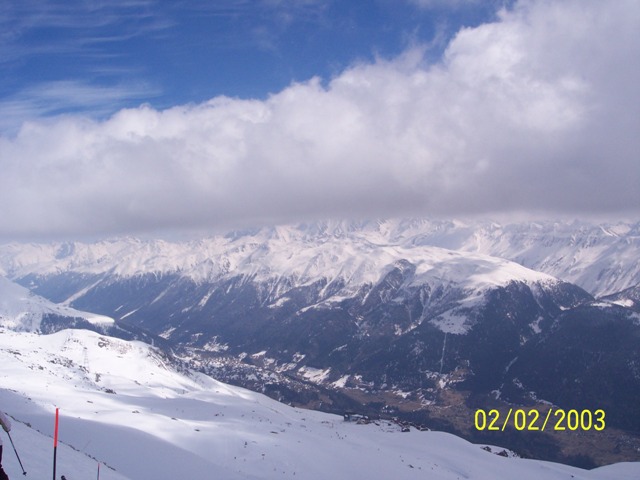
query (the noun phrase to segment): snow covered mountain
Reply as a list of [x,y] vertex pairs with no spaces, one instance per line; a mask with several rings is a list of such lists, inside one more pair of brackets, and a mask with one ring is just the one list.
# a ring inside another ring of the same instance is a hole
[[34,294],[26,288],[10,281],[0,275],[0,326],[17,330],[31,331],[48,330],[54,327],[59,329],[62,324],[77,326],[91,326],[98,328],[105,329],[114,325],[114,320],[109,317],[80,311],[70,307],[56,304],[44,298]]
[[415,244],[435,245],[456,250],[476,252],[508,259],[534,270],[544,272],[555,277],[577,285],[597,297],[615,293],[640,283],[640,263],[636,261],[640,256],[640,223],[593,224],[581,222],[537,222],[502,224],[494,222],[418,221],[395,221],[392,235],[407,239]]
[[640,313],[640,284],[630,287],[626,289],[615,294],[610,295],[602,298],[605,300],[616,304],[633,309],[635,311]]
[[[559,224],[507,225],[416,220],[390,221],[358,223],[332,222],[261,229],[185,242],[125,238],[91,243],[13,244],[0,246],[0,270],[5,276],[56,303],[113,317],[120,329],[141,329],[178,352],[193,367],[237,385],[246,386],[286,402],[337,412],[354,408],[440,427],[472,437],[467,419],[475,406],[507,401],[522,404],[554,404],[566,408],[597,408],[606,403],[611,427],[634,431],[640,429],[640,415],[633,400],[640,395],[640,354],[636,340],[640,334],[640,320],[626,299],[600,301],[565,278],[578,279],[596,293],[638,284],[638,224],[599,227]],[[560,457],[549,456],[556,439],[541,440],[534,452],[514,438],[511,447],[555,460],[576,450],[573,445],[562,445]],[[597,464],[610,461],[617,448],[600,442]],[[593,338],[588,355],[583,352],[586,338]],[[460,406],[453,417],[448,409],[453,402]],[[570,381],[580,385],[577,390],[565,388]],[[535,271],[522,265],[537,266],[546,272]],[[547,272],[561,272],[562,281]],[[552,371],[554,381],[545,381]]]
[[[507,365],[521,344],[547,328],[558,313],[592,299],[579,288],[499,258],[404,242],[389,243],[389,239],[360,230],[346,232],[337,226],[332,229],[278,227],[243,235],[216,237],[193,243],[145,242],[129,239],[94,244],[14,246],[13,261],[5,272],[49,299],[105,314],[147,330],[183,347],[255,358],[258,363],[270,363],[277,371],[330,384],[374,388],[386,387],[401,392],[433,389],[443,374],[448,374],[465,364],[475,371],[475,380],[487,385],[496,384],[495,367]],[[484,358],[483,350],[493,351],[491,359]],[[496,321],[496,311],[509,322]]]
[[[589,471],[553,463],[500,456],[509,454],[503,448],[475,445],[447,433],[411,430],[404,434],[396,424],[382,421],[363,425],[344,421],[342,417],[289,407],[256,393],[226,385],[199,373],[175,367],[169,358],[144,343],[124,341],[86,330],[63,330],[50,335],[0,330],[1,385],[0,406],[14,418],[12,435],[30,479],[50,477],[54,410],[60,407],[60,442],[57,471],[69,479],[94,478],[100,462],[102,480],[228,479],[325,478],[414,479],[448,479],[465,478],[481,480],[497,478],[623,480],[640,476],[640,463],[621,463]],[[20,478],[21,470],[12,452],[6,448],[3,463],[11,478]]]
[[[526,267],[577,285],[595,296],[613,294],[640,283],[640,266],[636,260],[640,255],[640,223],[594,224],[571,222],[535,222],[502,224],[495,222],[467,221],[447,221],[420,219],[355,222],[323,222],[259,229],[187,242],[145,241],[129,238],[91,243],[9,244],[0,246],[0,273],[12,279],[22,279],[28,276],[51,276],[70,272],[91,275],[111,274],[129,277],[149,273],[165,274],[179,273],[196,281],[210,280],[230,272],[249,275],[270,270],[283,275],[290,271],[336,276],[345,267],[355,273],[365,274],[354,269],[361,255],[374,256],[385,246],[409,249],[420,246],[434,246],[461,252],[473,252],[514,261]],[[334,248],[316,252],[316,246],[325,242]],[[373,263],[383,261],[385,255],[376,257]],[[374,266],[368,273],[376,273]]]

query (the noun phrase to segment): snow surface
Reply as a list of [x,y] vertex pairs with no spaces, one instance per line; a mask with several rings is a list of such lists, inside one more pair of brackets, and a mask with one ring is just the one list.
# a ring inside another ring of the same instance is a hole
[[383,221],[386,236],[396,242],[409,242],[415,245],[433,245],[460,251],[481,253],[511,260],[534,270],[543,272],[579,286],[595,296],[604,296],[640,284],[640,264],[637,260],[640,256],[640,223],[595,224],[575,221],[557,221],[506,223],[486,221],[451,221],[420,219],[394,219]]
[[[506,263],[498,264],[490,257],[499,257],[578,285],[597,296],[613,293],[640,283],[640,224],[595,225],[575,222],[536,222],[507,224],[476,221],[441,221],[422,219],[391,219],[365,222],[324,222],[267,228],[210,237],[195,241],[142,240],[128,237],[91,243],[10,244],[0,246],[0,273],[13,279],[32,274],[55,274],[63,272],[133,276],[147,273],[184,275],[200,282],[233,275],[244,275],[261,279],[294,278],[299,286],[318,278],[339,279],[355,285],[375,282],[387,267],[402,258],[419,266],[420,273],[440,274],[448,253],[431,247],[455,251],[449,260],[454,263],[464,263],[463,259],[486,260],[486,268],[472,273],[474,280],[502,283],[513,275],[531,277],[530,271],[516,268]],[[445,268],[444,274],[458,280],[460,276]]]
[[[536,283],[556,281],[552,276],[531,270],[511,261],[473,252],[459,252],[428,245],[415,245],[407,241],[393,242],[375,232],[355,231],[346,236],[337,234],[317,234],[311,231],[294,227],[278,227],[238,236],[217,236],[193,242],[144,241],[128,238],[85,244],[15,244],[0,246],[0,272],[11,278],[20,278],[30,274],[47,275],[69,272],[85,274],[133,277],[144,274],[175,274],[190,278],[198,283],[239,276],[273,285],[269,296],[285,303],[284,295],[290,288],[312,284],[320,280],[326,280],[327,285],[343,285],[336,297],[327,301],[337,301],[356,292],[362,285],[374,285],[393,268],[406,268],[408,261],[415,270],[412,280],[413,286],[436,282],[440,285],[454,284],[470,291],[484,290],[514,281]],[[67,299],[67,304],[83,293],[79,292]]]
[[52,314],[74,318],[81,318],[95,325],[108,326],[113,324],[114,320],[109,317],[80,311],[63,305],[59,305],[32,293],[27,289],[0,276],[0,325],[8,328],[32,331],[39,330],[43,315]]
[[[450,434],[438,432],[417,432],[401,433],[396,425],[355,425],[337,416],[289,407],[256,393],[223,384],[202,374],[176,371],[154,348],[139,342],[129,342],[82,330],[66,330],[50,335],[0,329],[0,407],[14,418],[13,438],[29,478],[50,478],[55,407],[60,407],[60,447],[58,453],[58,472],[69,479],[96,478],[97,462],[102,462],[101,480],[236,479],[278,479],[283,478],[324,479],[494,479],[498,478],[539,479],[640,479],[640,463],[619,464],[588,471],[553,463],[497,456]],[[4,466],[11,478],[20,478],[21,471],[9,444],[5,442]]]

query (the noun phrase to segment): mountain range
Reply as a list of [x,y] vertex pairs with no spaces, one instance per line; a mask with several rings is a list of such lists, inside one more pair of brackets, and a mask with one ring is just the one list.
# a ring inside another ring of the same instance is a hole
[[390,220],[366,222],[328,222],[258,229],[191,241],[146,240],[125,238],[89,243],[6,244],[0,247],[0,269],[5,276],[61,307],[93,312],[115,319],[110,334],[143,335],[190,367],[235,384],[249,387],[285,402],[337,413],[355,409],[368,415],[402,419],[415,425],[441,428],[477,441],[485,437],[472,428],[473,411],[478,407],[520,405],[541,409],[550,404],[565,409],[607,409],[608,435],[585,431],[580,440],[553,434],[541,435],[533,445],[519,432],[504,432],[505,445],[525,455],[587,466],[638,458],[640,418],[636,403],[640,395],[640,317],[637,311],[637,287],[640,282],[640,224],[595,225],[563,222],[514,224],[421,220]]

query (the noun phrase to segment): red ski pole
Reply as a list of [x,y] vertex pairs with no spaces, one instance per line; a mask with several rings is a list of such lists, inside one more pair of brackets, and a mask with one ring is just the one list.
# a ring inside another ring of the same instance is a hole
[[56,480],[56,469],[57,453],[58,435],[59,413],[59,408],[56,408],[55,416],[54,439],[54,446],[53,469],[53,480]]

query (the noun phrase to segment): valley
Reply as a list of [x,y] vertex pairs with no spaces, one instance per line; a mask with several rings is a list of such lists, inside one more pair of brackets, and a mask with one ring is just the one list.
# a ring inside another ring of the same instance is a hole
[[[0,266],[5,276],[58,305],[47,310],[40,331],[55,332],[67,327],[82,327],[127,339],[140,339],[163,349],[175,362],[228,383],[261,392],[283,403],[339,414],[350,411],[403,424],[451,432],[478,443],[492,440],[525,456],[586,467],[639,459],[640,420],[636,400],[640,394],[640,318],[633,308],[634,282],[638,281],[637,264],[627,260],[640,251],[636,225],[578,226],[553,224],[535,226],[391,220],[358,224],[341,222],[267,228],[186,242],[125,238],[89,244],[11,244],[0,247]],[[473,414],[478,408],[508,410],[514,407],[607,410],[607,432],[520,432],[512,428],[499,432],[479,432],[473,428]],[[77,309],[115,319],[112,325],[78,319]],[[526,263],[566,274],[570,280],[584,279],[581,285],[526,267]],[[621,291],[616,295],[592,278],[606,278]],[[629,267],[603,268],[599,255]],[[492,255],[497,252],[521,260],[523,264]],[[569,260],[566,251],[571,248],[575,253]]]

